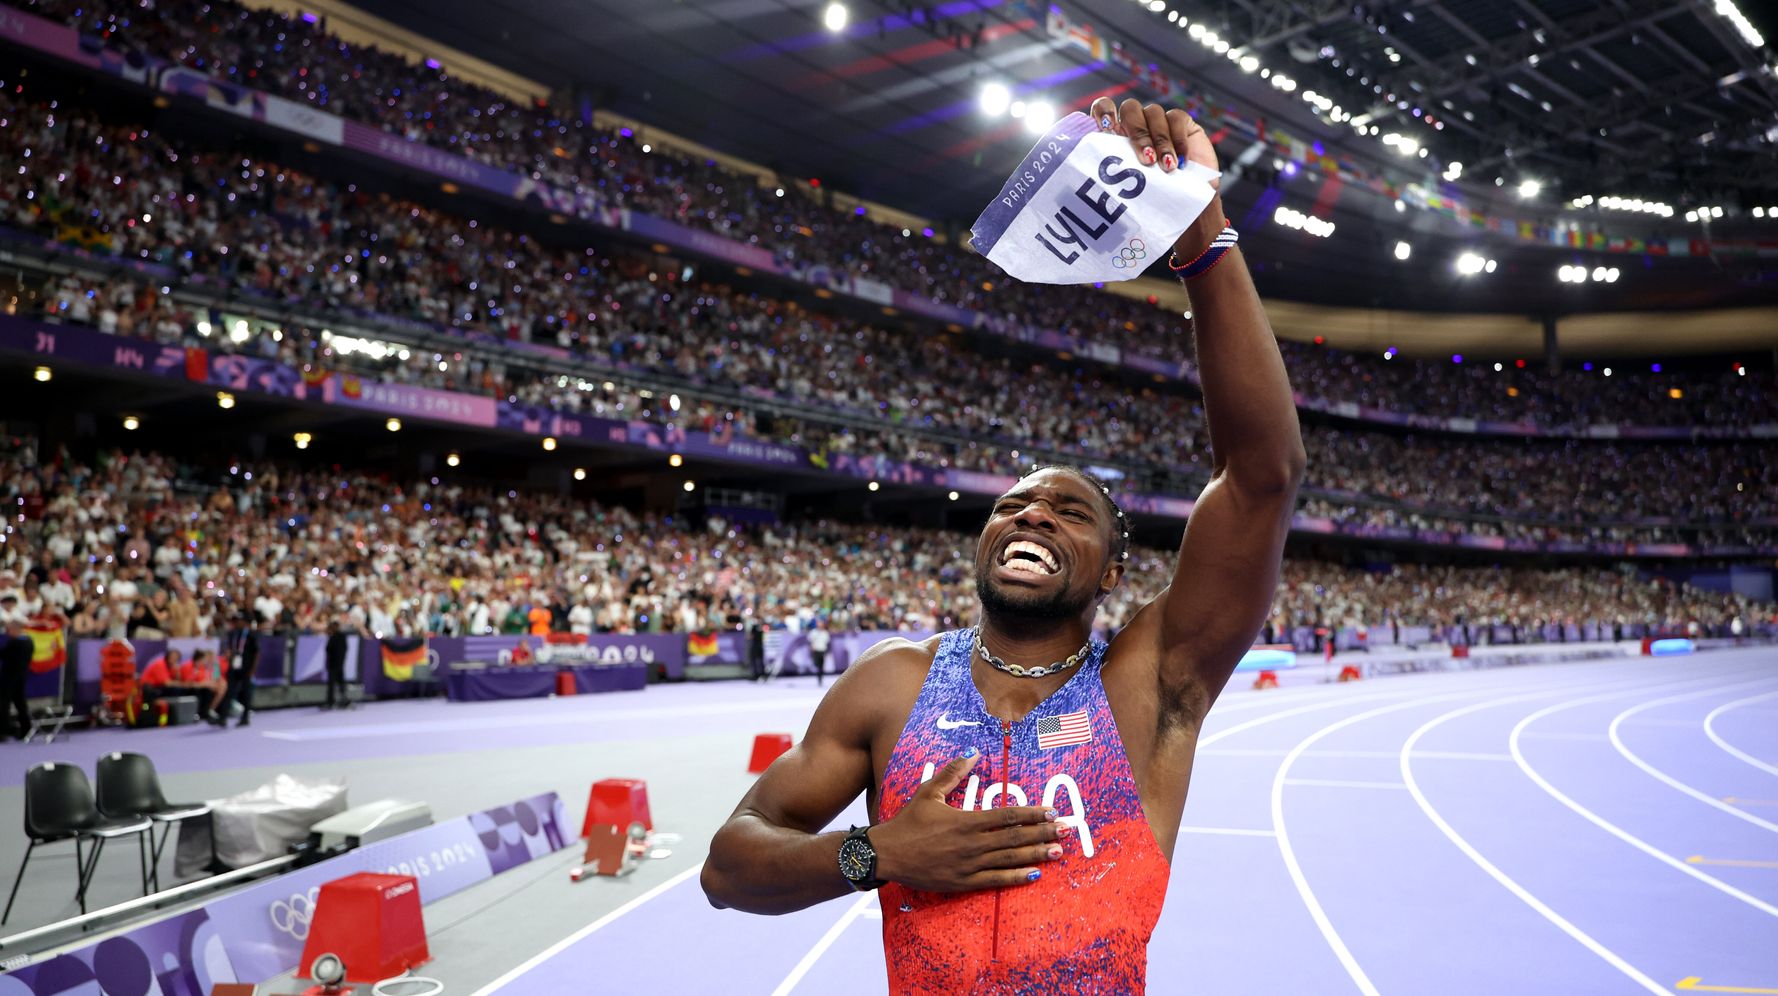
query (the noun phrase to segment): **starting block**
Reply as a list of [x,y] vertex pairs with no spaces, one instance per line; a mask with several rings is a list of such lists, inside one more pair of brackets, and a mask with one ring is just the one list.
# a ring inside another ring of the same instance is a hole
[[1276,688],[1279,686],[1278,679],[1275,671],[1269,670],[1261,670],[1253,685],[1254,689]]
[[638,822],[647,832],[654,829],[652,822],[645,781],[637,779],[611,778],[595,782],[591,788],[581,836],[587,839],[595,826],[601,824],[622,827]]
[[1362,676],[1359,668],[1355,665],[1344,665],[1341,670],[1337,680],[1341,682],[1354,681],[1361,680]]
[[792,740],[789,734],[780,733],[758,734],[754,739],[748,771],[755,774],[762,773],[780,756],[791,748]]
[[614,824],[593,824],[588,828],[587,841],[582,864],[570,870],[570,881],[578,882],[591,875],[610,877],[621,877],[633,872],[647,848],[647,830],[640,822],[631,822],[626,831]]
[[412,876],[361,872],[328,882],[321,887],[299,967],[299,974],[311,977],[315,960],[325,954],[335,955],[344,966],[346,982],[370,984],[400,974],[430,960],[416,879]]

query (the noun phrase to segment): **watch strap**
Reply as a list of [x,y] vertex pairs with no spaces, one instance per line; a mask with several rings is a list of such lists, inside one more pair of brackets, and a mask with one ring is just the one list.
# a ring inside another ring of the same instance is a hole
[[[869,825],[855,826],[851,828],[841,846],[841,871],[855,891],[868,891],[880,888],[887,883],[876,877],[877,857],[875,850],[868,837]],[[855,841],[861,842],[869,851],[869,866],[866,879],[861,881],[853,879],[846,872],[843,857],[849,843]]]

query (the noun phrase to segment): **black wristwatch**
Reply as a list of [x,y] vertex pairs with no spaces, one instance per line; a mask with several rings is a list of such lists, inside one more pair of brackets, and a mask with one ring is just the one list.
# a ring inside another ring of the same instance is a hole
[[886,883],[876,877],[877,855],[867,836],[869,827],[852,827],[839,849],[838,860],[840,871],[856,891],[876,890]]

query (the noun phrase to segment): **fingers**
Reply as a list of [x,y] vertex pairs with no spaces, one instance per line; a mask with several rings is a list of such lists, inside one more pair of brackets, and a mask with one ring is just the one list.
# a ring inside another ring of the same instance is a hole
[[954,759],[936,773],[934,777],[926,783],[923,789],[935,795],[938,799],[942,800],[961,783],[975,765],[980,756],[976,748],[971,748],[967,754]]
[[981,866],[985,869],[1029,868],[1060,860],[1063,855],[1063,849],[1058,843],[1028,845],[1024,847],[1003,849],[984,855],[981,860]]
[[971,891],[1028,885],[1040,880],[1042,874],[1041,869],[1033,867],[985,871],[976,873],[964,881],[965,889]]
[[[1212,169],[1218,168],[1217,158],[1209,137],[1202,127],[1183,110],[1171,109],[1166,112],[1166,118],[1173,143],[1179,155],[1181,163],[1188,161],[1199,163]],[[1210,180],[1213,189],[1219,187],[1219,178]]]
[[1113,133],[1122,133],[1116,103],[1109,97],[1099,97],[1094,100],[1090,108],[1089,114],[1099,131]]
[[984,850],[1013,849],[1035,845],[1054,843],[1060,839],[1065,825],[1058,822],[1052,821],[1033,825],[1025,825],[981,835]]
[[1149,104],[1144,109],[1145,124],[1151,136],[1156,157],[1153,161],[1145,160],[1152,165],[1157,163],[1166,172],[1172,172],[1178,161],[1178,151],[1172,139],[1171,129],[1166,110],[1160,104]]
[[1158,160],[1153,138],[1149,130],[1146,114],[1141,103],[1133,98],[1126,98],[1118,107],[1121,132],[1129,138],[1139,160],[1146,165],[1155,165]]
[[970,814],[979,829],[985,830],[1010,828],[1052,822],[1056,816],[1056,811],[1043,807],[1024,806],[989,809]]

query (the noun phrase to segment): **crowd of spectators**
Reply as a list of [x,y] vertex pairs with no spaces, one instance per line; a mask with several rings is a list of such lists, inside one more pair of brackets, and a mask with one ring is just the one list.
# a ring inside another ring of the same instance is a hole
[[[1177,315],[1130,298],[1007,281],[981,258],[926,234],[872,220],[867,210],[836,210],[825,195],[785,178],[767,181],[600,126],[568,108],[525,102],[452,77],[440,68],[371,46],[350,45],[328,32],[325,19],[296,19],[219,0],[15,0],[16,5],[124,47],[279,95],[562,187],[580,188],[607,205],[636,209],[768,248],[784,261],[830,266],[1024,326],[1056,330],[1138,352],[1184,360],[1189,342]],[[1572,425],[1598,422],[1735,425],[1778,421],[1778,396],[1734,370],[1681,376],[1623,372],[1603,391],[1597,374],[1510,368],[1504,378],[1476,364],[1412,361],[1286,344],[1295,383],[1303,394],[1420,414]],[[547,304],[506,301],[505,279],[485,280],[498,264],[463,271],[468,293],[452,294],[436,280],[417,287],[332,267],[309,275],[335,292],[373,298],[389,288],[431,321],[502,327],[517,334],[551,339],[575,329],[551,326]],[[265,286],[304,272],[305,261],[277,248],[246,260],[211,260],[243,281]],[[392,218],[374,255],[413,236]],[[332,227],[336,220],[308,210],[302,218],[311,226]],[[252,236],[223,241],[252,254]],[[485,297],[476,282],[500,288]]]
[[[218,312],[181,302],[153,280],[64,278],[23,291],[14,308],[111,332],[268,357],[294,367],[330,369],[611,417],[654,419],[707,430],[720,423],[830,453],[853,452],[939,466],[1011,473],[1041,454],[1131,468],[1138,486],[1177,491],[1197,485],[1209,449],[1201,408],[1191,396],[1132,385],[1102,371],[986,355],[960,336],[917,336],[858,323],[662,268],[644,257],[549,249],[527,238],[389,197],[376,197],[249,159],[178,151],[143,131],[105,124],[79,112],[0,98],[0,162],[0,203],[16,224],[59,236],[73,223],[102,228],[153,258],[284,301],[312,301],[323,313],[389,311],[397,318],[560,345],[585,366],[570,377],[559,360],[524,357],[486,342],[446,353],[361,340],[298,324],[224,323]],[[1714,543],[1758,544],[1762,529],[1747,522],[1773,516],[1774,469],[1747,443],[1686,446],[1543,440],[1490,441],[1310,427],[1306,427],[1315,513],[1346,523],[1503,535],[1513,539],[1683,541],[1710,527]],[[603,379],[617,369],[688,386],[685,398],[624,383]],[[809,417],[761,417],[734,402],[737,390],[755,404],[771,398]],[[1616,522],[1671,517],[1676,525],[1622,528]],[[876,428],[821,421],[841,415],[872,420]]]
[[[734,628],[751,621],[800,629],[820,617],[836,630],[927,630],[969,625],[976,612],[970,533],[814,520],[759,526],[646,514],[551,494],[275,463],[183,464],[162,454],[109,450],[83,461],[65,450],[41,454],[31,439],[16,439],[0,461],[0,502],[21,512],[0,541],[0,597],[16,591],[26,614],[61,614],[74,637],[213,636],[249,608],[273,630],[321,632],[334,623],[375,635],[400,636],[535,632],[687,632]],[[1274,626],[1574,622],[1723,626],[1738,616],[1750,625],[1774,614],[1772,605],[1637,575],[1618,568],[1428,567],[1407,565],[1371,570],[1296,558],[1286,560],[1273,617]],[[1170,580],[1172,553],[1134,548],[1124,585],[1101,607],[1100,628],[1113,632]]]

